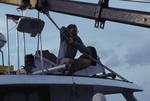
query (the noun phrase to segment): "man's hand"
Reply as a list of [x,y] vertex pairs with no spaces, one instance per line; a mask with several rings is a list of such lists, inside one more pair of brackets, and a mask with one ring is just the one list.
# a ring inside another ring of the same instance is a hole
[[74,38],[72,37],[69,38],[69,42],[71,45],[74,41]]
[[70,37],[69,39],[69,43],[75,46],[78,44],[74,41],[74,37]]

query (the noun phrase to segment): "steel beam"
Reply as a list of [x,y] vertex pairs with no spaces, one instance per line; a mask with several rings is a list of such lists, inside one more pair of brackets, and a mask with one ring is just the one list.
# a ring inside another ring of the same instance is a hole
[[146,27],[148,27],[149,29],[150,25],[150,12],[146,12],[140,11],[129,10],[114,8],[103,8],[102,11],[101,15],[100,19],[101,18],[111,21],[123,23],[128,24],[139,26]]
[[97,18],[98,20],[99,16],[95,17],[96,9],[100,8],[98,4],[85,3],[81,2],[72,1],[60,0],[40,0],[38,1],[40,8],[45,9],[51,11],[62,13],[76,16],[88,18],[93,19]]
[[139,26],[146,27],[150,28],[150,12],[137,11],[124,9],[114,8],[109,7],[105,6],[104,7],[102,2],[102,4],[98,3],[100,4],[87,3],[74,1],[62,0],[39,0],[38,2],[38,6],[40,6],[40,8],[50,11],[52,11],[60,13],[67,14],[80,17],[92,19],[97,21],[101,21],[105,20],[117,22],[127,24]]

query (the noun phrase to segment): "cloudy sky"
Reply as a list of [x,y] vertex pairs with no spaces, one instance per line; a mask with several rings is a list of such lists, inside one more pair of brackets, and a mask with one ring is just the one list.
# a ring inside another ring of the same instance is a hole
[[[150,86],[150,73],[149,75],[150,69],[150,29],[146,28],[128,25],[114,22],[106,21],[104,29],[94,28],[94,20],[92,20],[76,17],[61,14],[52,12],[50,12],[50,16],[55,20],[59,27],[66,26],[71,23],[78,25],[79,35],[83,41],[86,46],[94,46],[97,50],[97,52],[101,59],[102,63],[116,72],[120,74],[128,80],[133,82],[142,88],[145,91],[138,93],[134,94],[139,101],[150,101],[150,92],[149,94],[150,89],[149,84]],[[58,52],[59,44],[59,31],[55,27],[48,19],[45,15],[41,14],[40,17],[45,21],[45,25],[44,29],[42,33],[42,41],[43,45],[42,46],[44,50],[48,50],[53,53],[57,56]],[[110,0],[109,5],[111,7],[127,9],[146,11],[150,12],[150,4],[130,2],[126,2],[115,0]],[[3,4],[0,4],[0,32],[6,35],[5,14],[14,14],[21,15],[21,13],[16,10],[17,6],[11,6]],[[10,41],[11,63],[16,66],[16,58],[17,60],[16,53],[16,31],[14,27],[9,33],[10,37]],[[26,33],[26,42],[27,54],[34,54],[37,48],[37,38],[32,38]],[[117,95],[112,96],[106,95],[107,101],[125,101],[122,95]],[[23,59],[23,52],[22,33],[19,34],[20,40],[20,50],[21,52],[19,57]],[[37,17],[37,13],[34,9],[27,12],[27,16],[33,17]],[[7,44],[1,49],[4,53],[5,57],[5,65],[7,65]],[[9,29],[13,28],[15,25],[13,21],[9,21]],[[87,2],[92,2],[97,4],[98,0],[87,0]],[[20,65],[24,65],[24,60],[20,61]],[[81,54],[78,53],[77,57]],[[0,63],[1,65],[1,60]]]

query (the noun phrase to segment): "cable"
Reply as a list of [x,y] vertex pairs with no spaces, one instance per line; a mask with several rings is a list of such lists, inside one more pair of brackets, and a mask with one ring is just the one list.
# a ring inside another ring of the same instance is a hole
[[[17,25],[17,24],[10,29],[7,31],[9,32],[14,29]],[[3,34],[6,35],[6,33]]]

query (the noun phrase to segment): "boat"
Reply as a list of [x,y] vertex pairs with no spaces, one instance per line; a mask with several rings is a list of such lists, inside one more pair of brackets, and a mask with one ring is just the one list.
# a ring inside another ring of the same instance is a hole
[[[135,92],[139,92],[143,91],[142,89],[132,82],[126,79],[117,73],[102,64],[99,58],[93,59],[91,55],[89,58],[95,61],[96,65],[92,66],[92,65],[85,69],[78,71],[71,75],[66,74],[71,66],[69,65],[57,65],[56,61],[57,57],[52,53],[47,50],[42,50],[42,47],[38,48],[34,55],[25,53],[25,47],[24,49],[24,54],[25,60],[24,58],[25,65],[23,69],[20,69],[19,60],[20,60],[19,55],[19,44],[18,37],[16,37],[17,43],[17,55],[18,69],[14,71],[14,67],[10,63],[9,41],[8,20],[12,20],[18,25],[16,31],[16,35],[18,35],[18,32],[26,33],[30,33],[30,36],[33,37],[38,36],[38,43],[37,41],[38,46],[36,47],[42,46],[41,38],[41,34],[44,27],[44,21],[39,18],[34,18],[23,16],[8,14],[6,14],[7,34],[7,38],[5,38],[0,32],[0,48],[2,48],[6,42],[7,39],[7,46],[8,66],[1,65],[0,68],[1,75],[0,76],[0,101],[22,101],[20,100],[27,101],[91,101],[94,99],[95,95],[99,94],[95,101],[106,101],[100,96],[104,96],[110,94],[118,94],[118,93],[122,94],[127,101],[137,101],[134,95]],[[57,26],[50,17],[47,12],[41,11],[46,14],[49,19]],[[66,69],[66,73],[62,75],[60,72],[62,69]],[[110,73],[105,73],[107,69]],[[25,40],[23,45],[25,46]],[[1,51],[2,55],[4,53]],[[2,61],[4,60],[2,56]],[[29,6],[31,5],[26,5]]]

